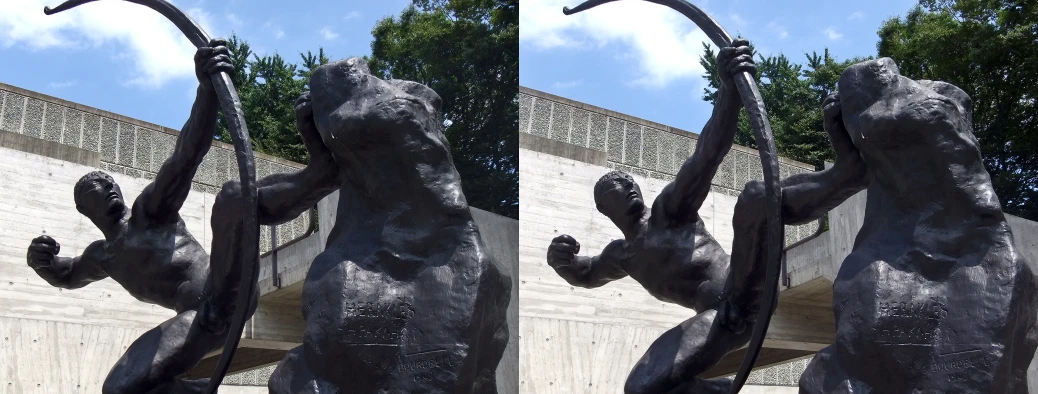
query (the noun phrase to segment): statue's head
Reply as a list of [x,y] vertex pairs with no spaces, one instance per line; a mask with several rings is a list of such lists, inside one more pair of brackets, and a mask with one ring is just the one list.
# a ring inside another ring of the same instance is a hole
[[[444,205],[462,206],[467,204],[462,192],[460,176],[453,164],[448,141],[443,132],[442,100],[439,95],[427,86],[415,82],[399,80],[384,80],[372,74],[364,60],[358,57],[321,65],[310,76],[310,88],[314,122],[325,144],[335,155],[347,182],[384,206],[399,200],[432,196]],[[432,194],[401,193],[400,187],[428,189]]]
[[[366,62],[360,58],[352,58],[319,66],[311,75],[310,84],[315,123],[327,143],[330,135],[340,138],[362,129],[373,133],[420,129],[441,134],[442,125],[441,112],[442,100],[436,92],[424,85],[412,81],[394,80],[383,80],[371,74]],[[353,144],[359,141],[349,141]]]
[[125,215],[126,207],[121,189],[110,175],[101,171],[93,171],[83,176],[76,184],[74,190],[74,200],[78,211],[88,218],[100,228],[104,228],[119,221]]
[[[972,132],[972,103],[970,97],[956,86],[941,81],[913,80],[900,74],[898,66],[888,57],[853,64],[844,71],[838,83],[843,123],[866,163],[875,170],[889,173],[893,176],[915,161],[925,159],[928,164],[937,158],[961,165],[968,162],[979,164],[981,160],[979,146]],[[897,189],[909,189],[916,186],[906,181],[898,184]]]
[[[966,93],[957,87],[946,82],[923,80],[913,80],[900,74],[900,70],[891,58],[881,58],[852,65],[844,71],[838,83],[843,121],[852,137],[860,142],[869,131],[880,131],[881,141],[872,140],[870,145],[876,144],[880,146],[887,144],[904,146],[904,142],[913,140],[912,134],[921,135],[931,129],[954,130],[968,139],[972,139],[972,101]],[[859,145],[860,150],[871,147]]]
[[599,179],[594,188],[594,195],[596,206],[599,212],[610,218],[621,230],[625,230],[644,216],[645,212],[645,205],[640,188],[634,179],[627,173],[620,171],[613,171],[606,174]]

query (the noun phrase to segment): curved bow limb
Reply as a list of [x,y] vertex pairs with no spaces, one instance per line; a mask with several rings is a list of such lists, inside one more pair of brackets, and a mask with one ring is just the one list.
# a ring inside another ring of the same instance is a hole
[[[743,361],[738,372],[733,381],[731,394],[738,393],[744,385],[760,352],[772,316],[777,305],[779,272],[781,263],[784,238],[784,229],[781,218],[781,191],[778,158],[771,127],[767,117],[765,106],[754,78],[746,71],[734,77],[735,83],[744,107],[747,111],[755,136],[761,160],[765,187],[768,242],[766,252],[766,275],[764,281],[762,302]],[[692,21],[719,47],[729,47],[733,39],[716,21],[698,7],[685,0],[644,0],[666,6],[683,14]],[[617,0],[589,0],[573,8],[564,7],[563,14],[570,15]]]
[[[257,217],[258,194],[257,190],[254,157],[240,101],[230,76],[225,71],[210,76],[217,94],[220,105],[229,126],[239,171],[243,202],[242,250],[240,255],[244,262],[242,266],[242,281],[232,322],[228,330],[226,341],[219,361],[209,382],[206,393],[214,394],[225,376],[238,345],[247,319],[247,315],[258,280],[259,242],[259,227]],[[210,38],[191,18],[171,4],[163,0],[124,0],[148,7],[160,13],[174,24],[197,47],[209,45]],[[46,7],[43,12],[49,16],[96,0],[69,0],[54,8]]]

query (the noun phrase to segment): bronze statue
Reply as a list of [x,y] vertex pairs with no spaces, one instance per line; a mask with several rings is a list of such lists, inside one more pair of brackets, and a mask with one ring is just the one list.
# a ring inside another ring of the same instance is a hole
[[270,393],[426,393],[487,394],[496,392],[496,370],[508,340],[506,310],[510,296],[511,280],[495,267],[474,223],[442,129],[441,98],[431,89],[414,81],[384,80],[372,75],[363,59],[354,58],[319,66],[310,78],[315,126],[335,160],[328,168],[340,175],[330,186],[340,189],[337,216],[325,249],[313,262],[303,286],[302,311],[305,321],[303,345],[290,351],[277,368],[269,383]]
[[882,58],[853,65],[844,71],[838,84],[843,115],[842,124],[860,153],[870,179],[864,221],[850,254],[841,265],[834,287],[834,305],[837,328],[837,342],[817,353],[800,380],[801,393],[1027,393],[1027,370],[1038,346],[1036,278],[1016,248],[972,130],[972,100],[963,90],[943,82],[904,78],[892,59]]
[[[730,149],[735,135],[740,104],[732,88],[732,75],[744,71],[755,71],[747,41],[734,41],[733,47],[721,48],[717,62],[722,82],[714,112],[698,139],[695,152],[681,167],[674,181],[666,186],[649,209],[645,207],[639,187],[629,175],[614,171],[602,177],[594,188],[597,209],[611,219],[623,233],[625,238],[611,242],[598,257],[576,256],[580,245],[569,235],[556,236],[548,250],[548,262],[562,277],[575,286],[594,288],[629,275],[657,298],[693,309],[698,314],[663,334],[655,341],[628,377],[624,392],[653,394],[674,392],[727,393],[733,384],[728,379],[706,380],[696,377],[718,362],[724,355],[746,344],[761,302],[767,232],[763,184],[760,180],[749,182],[739,197],[733,216],[734,242],[730,257],[706,229],[698,212],[710,189],[711,182],[723,157]],[[782,181],[784,224],[800,224],[815,220],[861,188],[864,168],[848,136],[835,126],[839,115],[838,97],[832,96],[825,101],[826,129],[839,156],[833,168],[820,172],[795,175]]]

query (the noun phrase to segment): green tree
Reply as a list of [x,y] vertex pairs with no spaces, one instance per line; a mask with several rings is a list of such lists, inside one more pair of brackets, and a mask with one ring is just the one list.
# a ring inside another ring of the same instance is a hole
[[[300,137],[295,128],[294,102],[304,91],[308,90],[309,75],[317,66],[329,62],[322,49],[316,54],[309,52],[300,55],[301,65],[289,63],[278,54],[259,56],[253,53],[248,43],[233,35],[228,41],[228,45],[236,71],[232,78],[239,95],[253,146],[255,150],[288,160],[307,164],[309,159]],[[218,123],[218,132],[216,139],[227,143],[231,142],[225,120],[221,113]]]
[[[783,55],[765,57],[756,53],[758,70],[756,80],[770,120],[778,152],[782,156],[821,168],[825,161],[833,161],[835,156],[822,125],[821,102],[829,95],[836,91],[836,86],[841,74],[848,66],[865,59],[857,58],[842,61],[835,60],[826,49],[822,54],[814,53],[806,54],[806,65],[795,64]],[[709,45],[704,44],[704,53],[700,58],[700,62],[707,72],[704,76],[708,82],[702,99],[715,103],[720,80],[716,73],[716,54]],[[745,110],[740,114],[739,129],[735,140],[737,144],[753,148],[757,147]]]
[[1007,212],[1032,220],[1038,220],[1038,107],[1035,102],[1038,92],[1038,6],[1034,1],[980,0],[922,0],[918,6],[904,16],[887,20],[879,30],[878,54],[893,58],[898,64],[902,74],[910,78],[946,81],[963,89],[973,100],[973,128],[1000,201]]
[[518,0],[416,0],[397,17],[388,17],[378,22],[372,32],[374,37],[369,65],[374,73],[383,77],[412,80],[430,87],[442,97],[445,133],[451,146],[453,160],[462,178],[465,195],[472,206],[518,219],[518,46]]

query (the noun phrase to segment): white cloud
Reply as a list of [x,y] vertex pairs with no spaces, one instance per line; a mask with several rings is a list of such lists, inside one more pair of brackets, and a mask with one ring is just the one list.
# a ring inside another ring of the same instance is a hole
[[834,27],[829,27],[825,29],[824,33],[827,38],[832,41],[838,40],[838,39],[842,38],[843,34],[836,31]]
[[575,87],[580,86],[583,82],[583,80],[575,80],[571,81],[557,81],[553,83],[552,87],[556,89],[566,89]]
[[[51,0],[27,0],[9,1],[0,1],[0,49],[19,47],[37,51],[60,51],[72,57],[81,55],[73,52],[102,50],[115,58],[128,60],[132,65],[128,79],[128,84],[149,88],[157,88],[174,79],[194,77],[193,57],[196,49],[173,24],[156,12],[143,6],[127,2],[107,1],[86,4],[57,14],[48,16],[43,13],[44,6],[53,6],[59,3]],[[187,13],[209,33],[213,34],[210,15],[201,9],[188,9]]]
[[281,39],[285,34],[282,28],[272,22],[269,21],[264,24],[264,28],[266,29],[274,35],[275,39]]
[[55,81],[49,83],[48,86],[53,89],[61,89],[75,86],[78,84],[78,80],[69,80],[60,82]]
[[334,32],[329,28],[325,27],[321,29],[320,33],[322,37],[326,40],[333,40],[339,36],[339,34]]
[[361,17],[361,13],[357,11],[352,11],[345,15],[343,19],[345,20],[349,20]]
[[699,57],[702,53],[702,42],[710,42],[706,35],[683,16],[667,7],[635,1],[622,1],[608,4],[570,16],[562,15],[563,6],[577,4],[572,0],[525,0],[520,10],[520,44],[536,50],[549,50],[562,49],[569,50],[592,49],[599,50],[608,46],[617,52],[614,56],[632,56],[640,74],[632,79],[634,84],[655,88],[663,87],[679,79],[697,79],[704,71],[699,63]]
[[864,13],[860,11],[857,11],[848,16],[847,20],[850,21],[861,19],[865,17]]
[[771,29],[778,37],[778,38],[783,39],[787,38],[789,34],[785,27],[781,25],[774,21],[767,24],[767,28]]

